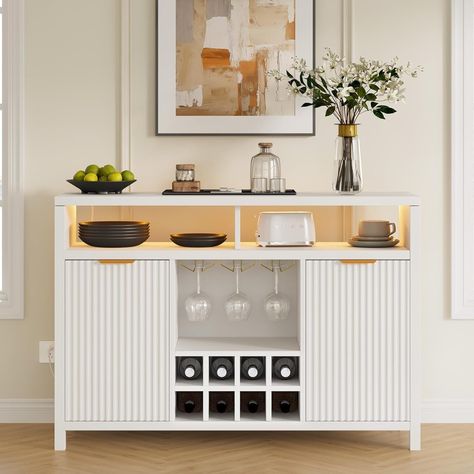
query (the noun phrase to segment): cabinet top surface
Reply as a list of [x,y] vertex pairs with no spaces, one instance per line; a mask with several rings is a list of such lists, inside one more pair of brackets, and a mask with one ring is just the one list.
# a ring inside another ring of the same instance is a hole
[[159,193],[129,193],[104,195],[72,193],[55,196],[55,206],[199,206],[281,206],[396,206],[400,205],[419,206],[421,201],[419,196],[408,193],[362,193],[355,195],[338,195],[334,193],[299,193],[295,195],[206,195],[163,195]]

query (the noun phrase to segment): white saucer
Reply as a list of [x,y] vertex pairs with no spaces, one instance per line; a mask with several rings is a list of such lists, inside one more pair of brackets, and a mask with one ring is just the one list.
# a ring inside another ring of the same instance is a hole
[[363,241],[380,241],[378,242],[385,241],[389,241],[393,239],[393,237],[392,236],[376,237],[372,237],[358,236],[358,235],[352,237],[352,240]]
[[361,241],[352,239],[348,242],[351,246],[358,247],[373,248],[392,247],[396,246],[399,242],[399,240],[397,239],[390,240],[384,241]]

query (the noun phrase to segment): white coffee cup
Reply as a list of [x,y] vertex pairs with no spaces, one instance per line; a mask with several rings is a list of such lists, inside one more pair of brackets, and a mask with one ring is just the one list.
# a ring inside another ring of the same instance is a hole
[[396,224],[388,221],[380,220],[367,220],[359,222],[359,236],[364,237],[388,237],[396,232]]

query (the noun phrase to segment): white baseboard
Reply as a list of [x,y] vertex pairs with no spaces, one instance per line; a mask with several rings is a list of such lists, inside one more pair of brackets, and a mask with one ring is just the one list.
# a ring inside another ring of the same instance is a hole
[[0,423],[52,423],[54,420],[54,403],[53,399],[0,399]]
[[[53,399],[0,399],[0,423],[52,423],[54,419],[54,403]],[[474,423],[474,399],[431,399],[422,402],[422,423]]]
[[422,423],[474,423],[474,399],[430,399],[422,401]]

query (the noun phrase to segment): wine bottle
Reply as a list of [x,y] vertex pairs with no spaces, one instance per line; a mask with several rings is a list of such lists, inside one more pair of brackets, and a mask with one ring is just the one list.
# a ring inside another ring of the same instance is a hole
[[264,374],[264,364],[262,359],[254,357],[250,357],[243,360],[241,367],[241,373],[244,378],[251,380],[256,380],[261,378]]
[[277,359],[274,363],[273,368],[273,373],[276,378],[283,380],[287,380],[296,376],[297,370],[296,360],[293,358],[286,357],[282,357]]
[[272,408],[274,412],[287,413],[293,412],[298,410],[298,392],[274,392],[272,402]]
[[216,357],[211,360],[211,373],[214,378],[223,380],[228,379],[232,377],[234,369],[233,368],[233,363],[230,358],[220,357]]
[[210,411],[216,413],[226,413],[234,411],[234,392],[210,392],[209,397],[209,403]]
[[190,357],[180,359],[178,369],[180,376],[188,380],[196,379],[200,377],[202,370],[202,365],[199,359]]
[[261,392],[241,392],[241,412],[246,413],[251,413],[251,414],[259,412],[265,412],[265,393]]
[[202,392],[178,392],[177,395],[176,407],[178,411],[185,413],[202,412]]

